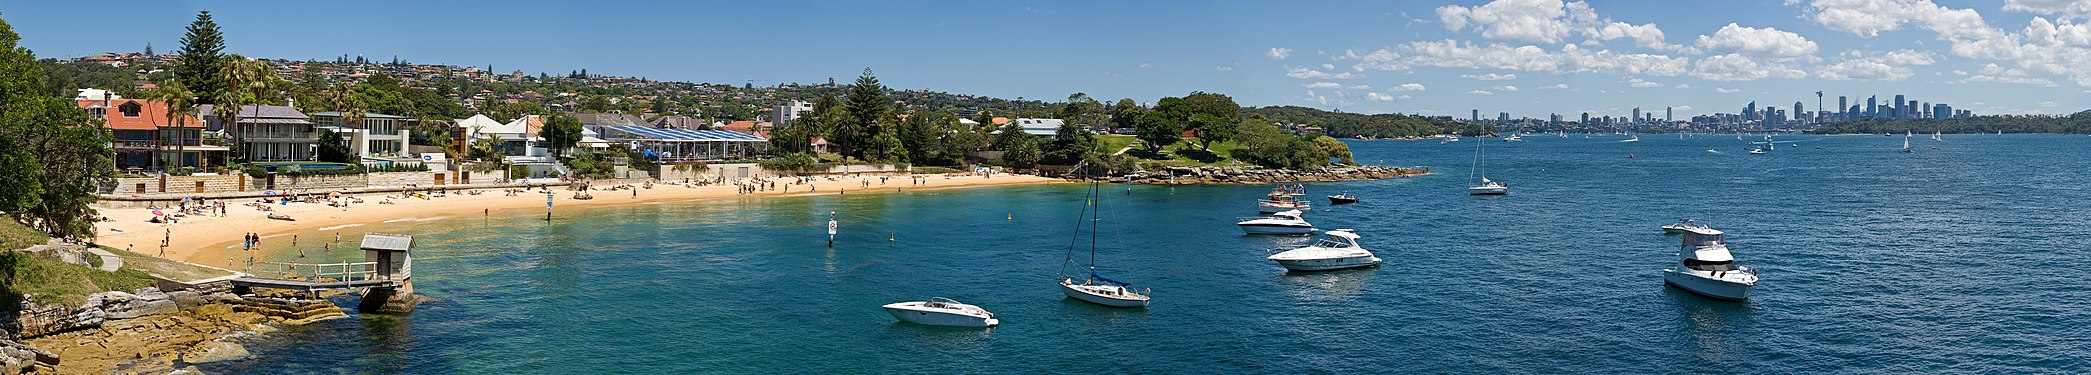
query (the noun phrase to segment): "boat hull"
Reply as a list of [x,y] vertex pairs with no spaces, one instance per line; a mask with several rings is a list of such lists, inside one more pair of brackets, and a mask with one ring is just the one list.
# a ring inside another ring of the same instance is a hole
[[884,309],[897,319],[903,321],[916,324],[940,326],[979,327],[990,327],[998,325],[999,321],[991,317],[981,317],[944,312],[893,307],[888,306]]
[[1709,297],[1728,300],[1745,300],[1754,284],[1721,280],[1693,273],[1674,270],[1665,270],[1665,283],[1698,294]]
[[1142,297],[1120,297],[1101,294],[1108,288],[1122,288],[1114,286],[1090,285],[1082,285],[1066,283],[1062,283],[1063,291],[1066,296],[1087,302],[1110,307],[1128,308],[1147,307],[1150,299]]
[[1290,271],[1308,272],[1370,267],[1379,265],[1382,260],[1376,256],[1361,256],[1319,259],[1308,259],[1286,260],[1272,259],[1278,264]]
[[1259,213],[1269,214],[1282,212],[1292,210],[1308,211],[1312,208],[1308,205],[1288,206],[1273,206],[1271,205],[1259,204]]
[[1314,232],[1313,226],[1296,226],[1280,225],[1258,224],[1238,224],[1246,234],[1277,235],[1295,235],[1310,234]]
[[1356,203],[1358,199],[1353,198],[1328,197],[1332,205],[1349,204]]
[[1471,187],[1467,190],[1470,195],[1507,195],[1508,193],[1507,187]]

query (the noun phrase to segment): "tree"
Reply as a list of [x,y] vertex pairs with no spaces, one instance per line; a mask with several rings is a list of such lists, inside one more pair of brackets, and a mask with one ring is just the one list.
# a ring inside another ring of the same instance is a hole
[[346,141],[339,133],[322,128],[319,133],[316,157],[318,161],[336,163],[350,163],[355,157],[354,152],[346,145]]
[[1134,128],[1138,120],[1138,116],[1144,109],[1139,106],[1130,98],[1122,98],[1111,106],[1109,120],[1112,125],[1116,128]]
[[1180,122],[1170,119],[1168,115],[1159,111],[1145,111],[1140,114],[1135,127],[1138,139],[1142,140],[1152,151],[1160,151],[1166,147],[1181,141],[1182,128]]
[[1014,166],[1026,168],[1034,166],[1043,156],[1036,142],[1027,138],[1022,141],[1014,144],[1003,155],[1003,160]]
[[1346,164],[1354,163],[1351,152],[1346,143],[1331,137],[1324,135],[1313,135],[1311,141],[1329,157],[1339,158],[1341,163]]
[[1019,144],[1031,141],[1032,136],[1024,132],[1020,125],[1013,122],[1009,122],[1000,127],[995,133],[989,147],[996,150],[1009,151]]
[[845,155],[854,154],[861,158],[870,159],[875,158],[884,159],[889,151],[883,147],[858,147],[865,143],[873,141],[877,138],[888,134],[882,121],[890,116],[890,106],[893,101],[886,93],[886,89],[873,74],[871,68],[866,68],[857,80],[848,88],[845,99],[849,118],[835,133],[835,143],[844,150]]
[[566,149],[576,146],[582,138],[582,126],[577,118],[561,113],[555,113],[546,119],[545,123],[539,132],[539,136],[544,139],[555,155],[563,156]]
[[233,153],[236,159],[243,161],[247,160],[247,150],[242,149],[245,138],[244,129],[236,125],[242,114],[243,105],[249,103],[258,103],[277,88],[281,86],[268,64],[250,61],[239,55],[233,54],[225,57],[218,74],[219,85],[224,88],[214,101],[213,112],[227,128],[233,129],[234,147]]
[[1188,123],[1190,128],[1197,129],[1197,134],[1201,149],[1209,150],[1212,143],[1223,142],[1233,138],[1235,131],[1235,125],[1228,120],[1206,113],[1194,113],[1190,118]]
[[173,71],[176,80],[200,96],[199,104],[213,104],[226,89],[218,75],[225,57],[223,52],[225,48],[223,36],[208,10],[199,12],[195,19],[187,28],[181,41],[182,47],[178,50]]
[[165,107],[165,117],[169,124],[175,126],[174,139],[177,160],[173,163],[177,166],[184,164],[186,155],[185,151],[186,121],[189,117],[188,113],[195,109],[197,100],[196,93],[189,90],[179,81],[168,81],[160,83],[157,88],[147,93],[146,99],[159,102]]
[[0,208],[0,212],[32,228],[63,238],[93,238],[96,212],[91,205],[98,197],[97,188],[112,182],[114,167],[109,146],[110,136],[97,121],[92,121],[71,100],[47,93],[42,70],[29,50],[18,46],[20,38],[5,20],[0,20],[0,177]]

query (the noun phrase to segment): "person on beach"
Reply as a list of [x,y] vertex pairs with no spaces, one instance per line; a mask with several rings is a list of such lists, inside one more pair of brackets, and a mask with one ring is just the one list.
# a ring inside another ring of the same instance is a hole
[[335,234],[334,232],[334,243],[340,243],[341,241],[340,233],[336,232]]

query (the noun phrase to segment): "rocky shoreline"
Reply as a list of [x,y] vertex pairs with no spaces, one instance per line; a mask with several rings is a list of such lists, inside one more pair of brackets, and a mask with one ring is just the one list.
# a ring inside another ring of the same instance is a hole
[[0,324],[8,337],[0,338],[0,373],[48,372],[53,373],[165,373],[183,370],[194,371],[189,364],[241,359],[248,356],[244,347],[227,339],[275,331],[280,325],[296,325],[346,316],[341,309],[325,299],[301,293],[234,295],[228,282],[214,282],[169,293],[150,286],[129,292],[114,291],[92,294],[86,303],[76,306],[25,299],[19,312],[0,313]]
[[1147,171],[1109,178],[1109,182],[1125,182],[1129,180],[1133,183],[1163,185],[1243,184],[1371,180],[1416,176],[1430,173],[1427,167],[1408,168],[1361,165],[1357,166],[1333,166],[1306,170],[1276,169],[1253,167],[1172,167],[1157,171]]

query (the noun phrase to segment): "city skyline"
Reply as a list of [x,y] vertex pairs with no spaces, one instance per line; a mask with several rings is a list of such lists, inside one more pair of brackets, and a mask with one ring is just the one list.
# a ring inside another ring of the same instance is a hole
[[[1798,100],[1815,109],[1814,92],[1824,91],[1827,99],[1903,95],[1985,114],[2067,114],[2091,108],[2091,25],[2083,25],[2087,11],[2066,2],[2015,0],[1997,3],[1918,0],[1747,1],[1700,4],[1683,13],[1657,2],[1501,0],[1386,4],[1364,2],[1167,4],[1041,3],[941,4],[773,3],[629,4],[649,11],[607,14],[583,6],[551,3],[384,3],[350,7],[295,3],[258,7],[226,2],[110,3],[133,11],[104,13],[85,21],[59,2],[0,4],[28,47],[44,57],[63,58],[142,50],[148,42],[162,53],[172,50],[194,11],[208,9],[226,29],[230,51],[254,57],[327,60],[345,53],[369,58],[554,73],[586,68],[598,74],[698,82],[765,85],[846,79],[868,66],[892,87],[1055,101],[1077,91],[1105,100],[1127,97],[1143,102],[1194,91],[1227,93],[1246,105],[1293,105],[1367,113],[1415,113],[1461,117],[1470,111],[1545,119],[1551,114],[1625,117],[1633,109],[1672,109],[1676,120],[1709,113],[1732,113],[1751,100],[1779,108]],[[326,14],[335,20],[316,27],[301,14]]]

